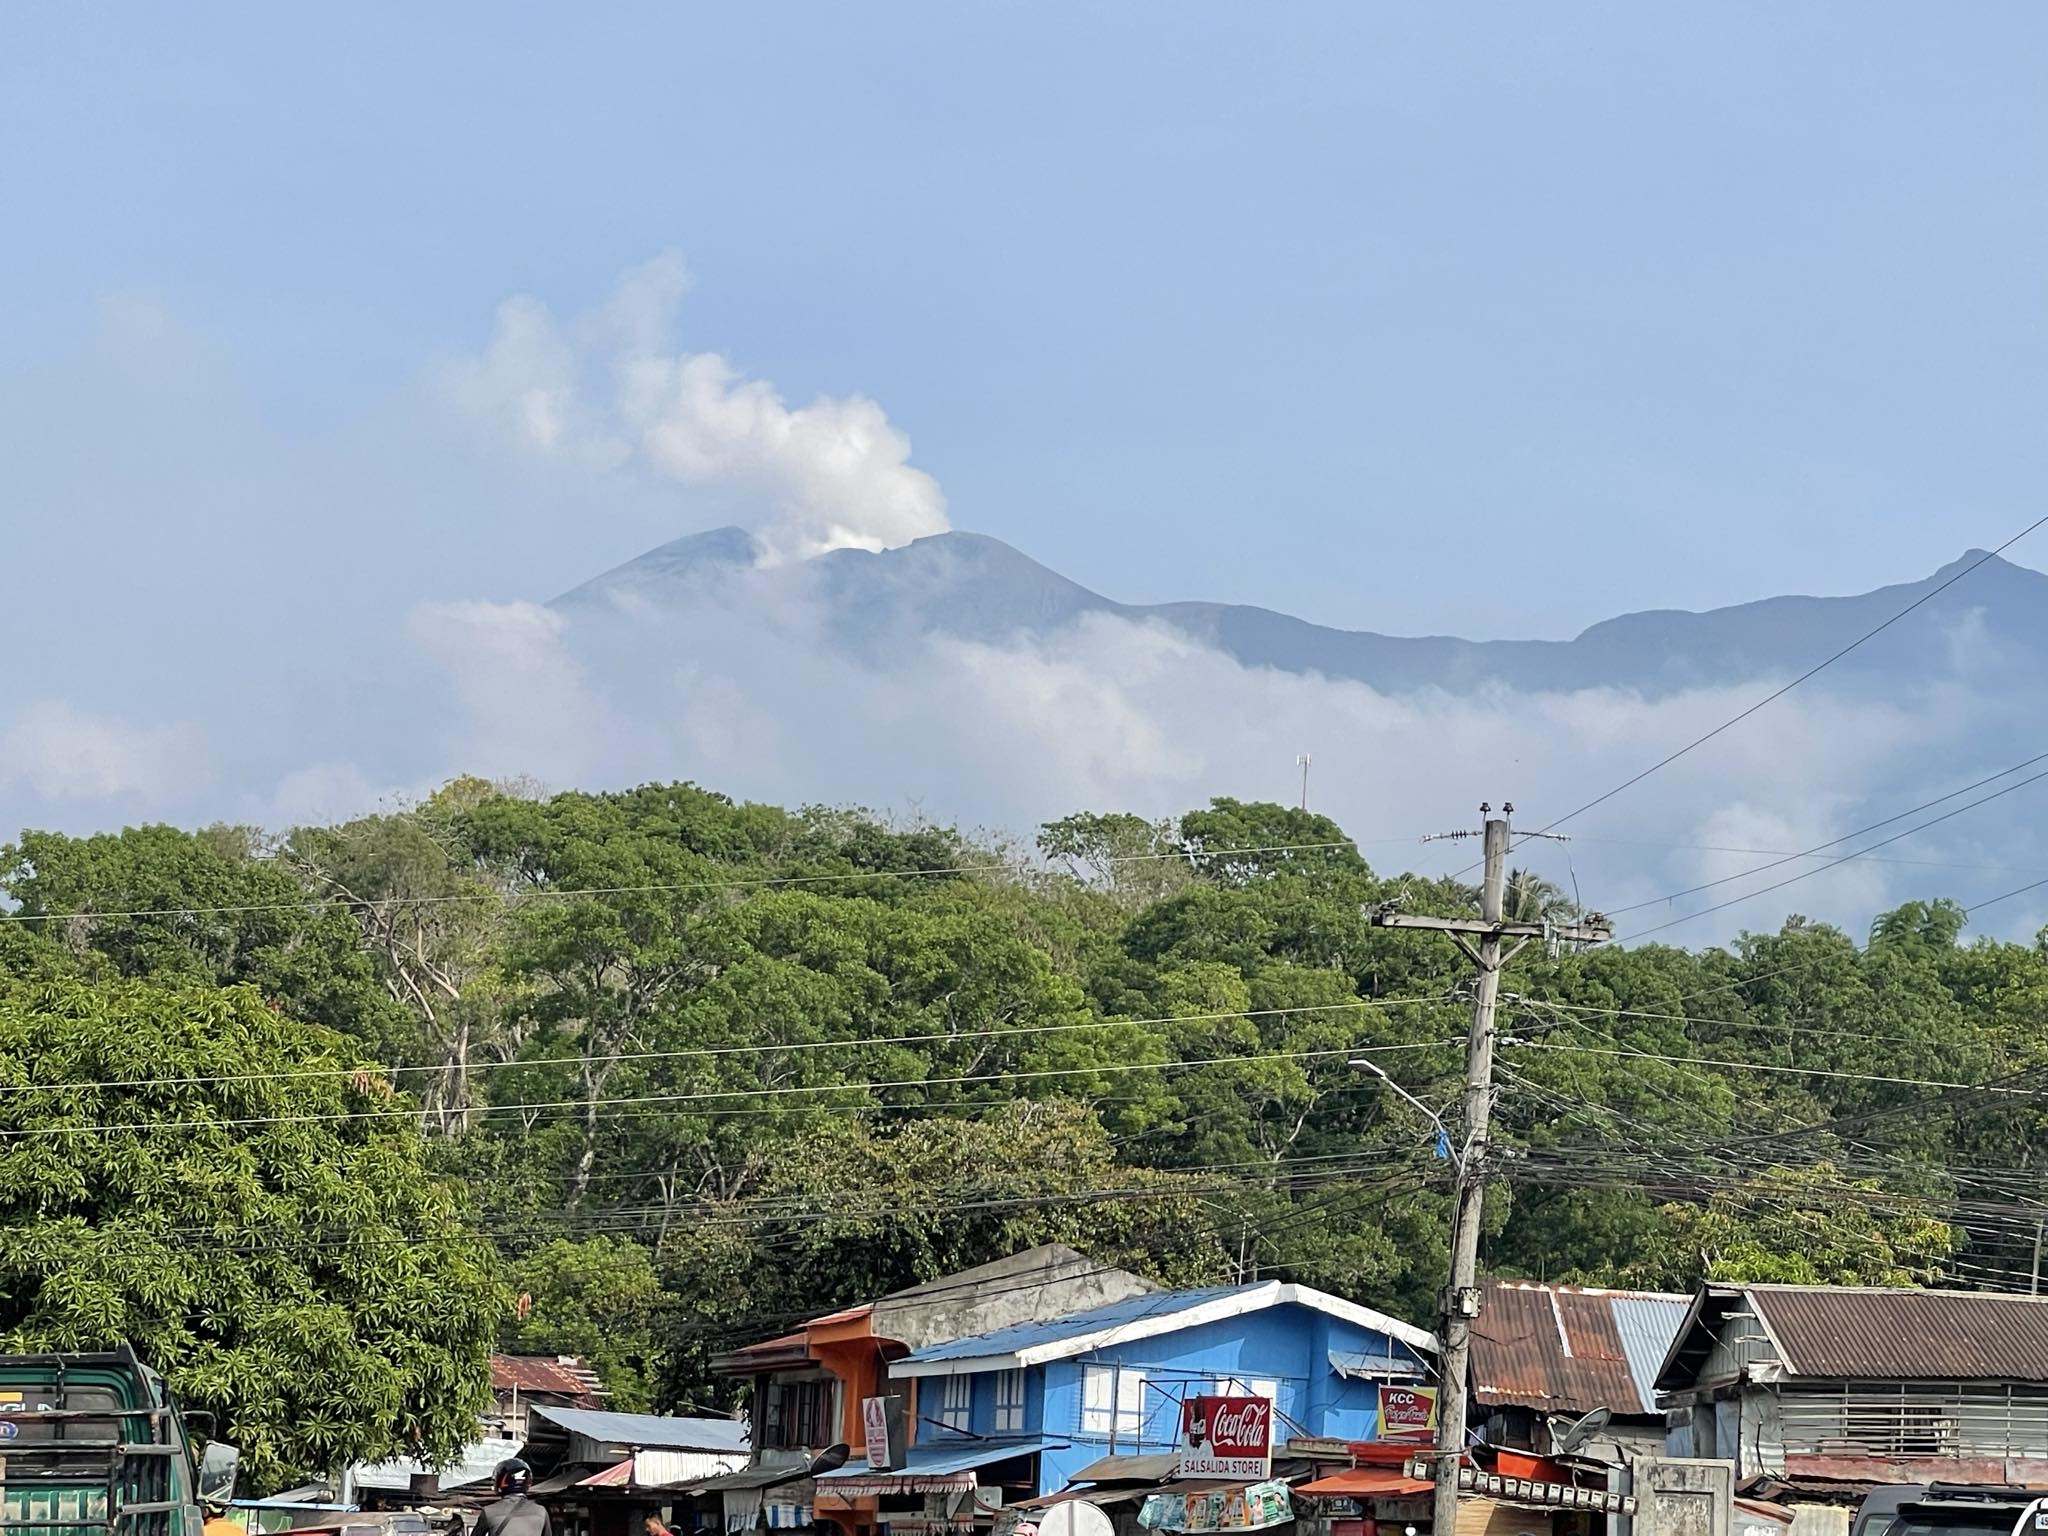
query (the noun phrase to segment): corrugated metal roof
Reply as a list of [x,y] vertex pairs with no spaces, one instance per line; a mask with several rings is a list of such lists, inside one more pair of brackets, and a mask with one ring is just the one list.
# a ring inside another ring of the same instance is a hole
[[930,1491],[934,1488],[973,1482],[967,1475],[979,1468],[1045,1451],[1068,1448],[1065,1441],[1037,1437],[1018,1440],[968,1442],[957,1445],[913,1446],[908,1449],[905,1467],[886,1471],[871,1471],[865,1460],[854,1460],[833,1471],[820,1473],[815,1481],[819,1490],[851,1497],[864,1496],[869,1489],[888,1491]]
[[1051,1319],[1021,1323],[989,1333],[934,1345],[914,1352],[910,1359],[921,1362],[1001,1355],[1086,1334],[1151,1317],[1167,1315],[1259,1287],[1243,1285],[1145,1294]]
[[808,1320],[811,1326],[820,1326],[855,1321],[872,1314],[873,1308],[872,1304],[859,1304]]
[[[1543,1412],[1582,1413],[1601,1406],[1623,1416],[1656,1413],[1650,1382],[1670,1340],[1648,1344],[1661,1312],[1674,1332],[1686,1313],[1688,1297],[1544,1285],[1532,1282],[1497,1281],[1489,1289],[1473,1331],[1471,1369],[1474,1396],[1484,1404],[1528,1406]],[[1617,1311],[1616,1302],[1642,1303],[1629,1311],[1625,1325]]]
[[734,1359],[759,1354],[774,1354],[802,1348],[806,1343],[806,1335],[800,1331],[757,1342],[731,1351],[729,1357]]
[[493,1390],[557,1395],[595,1400],[601,1393],[601,1383],[595,1373],[577,1363],[546,1356],[519,1356],[495,1354],[491,1358],[491,1377]]
[[1999,1293],[1760,1285],[1743,1287],[1782,1352],[1785,1368],[1798,1375],[1835,1379],[2048,1381],[2048,1299]]
[[745,1452],[749,1447],[748,1426],[744,1420],[658,1416],[544,1406],[534,1407],[533,1416],[551,1421],[567,1431],[601,1443],[649,1449],[659,1448],[721,1452]]
[[810,1483],[802,1463],[795,1466],[781,1465],[754,1465],[740,1470],[717,1475],[691,1485],[686,1491],[696,1493],[755,1490],[777,1484],[792,1486]]
[[633,1456],[631,1473],[633,1484],[643,1488],[671,1488],[690,1484],[710,1476],[738,1470],[745,1465],[747,1453],[743,1450],[718,1452],[659,1448],[638,1450]]
[[1001,1461],[1050,1449],[1065,1449],[1067,1443],[1040,1437],[1006,1441],[969,1441],[948,1445],[909,1447],[906,1456],[906,1465],[902,1468],[880,1473],[871,1472],[865,1460],[851,1460],[839,1468],[818,1474],[818,1483],[874,1477],[905,1476],[935,1476],[972,1470]]
[[349,1475],[355,1486],[385,1491],[409,1489],[415,1476],[434,1475],[438,1480],[438,1487],[444,1491],[489,1481],[498,1463],[516,1455],[521,1447],[519,1441],[495,1439],[469,1444],[463,1448],[456,1463],[445,1468],[421,1459],[403,1458],[355,1467]]
[[1644,1413],[1656,1411],[1655,1378],[1689,1312],[1689,1297],[1656,1294],[1616,1295],[1612,1298],[1611,1311]]

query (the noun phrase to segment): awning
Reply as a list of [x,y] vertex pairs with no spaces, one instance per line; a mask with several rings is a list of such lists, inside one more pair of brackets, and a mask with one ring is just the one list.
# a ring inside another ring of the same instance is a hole
[[721,1501],[725,1529],[729,1532],[744,1532],[764,1523],[769,1529],[794,1529],[814,1523],[815,1482],[800,1468],[755,1467],[717,1480],[722,1486],[714,1490]]
[[1328,1361],[1333,1371],[1348,1379],[1383,1380],[1418,1380],[1425,1374],[1423,1367],[1412,1359],[1333,1350],[1328,1352]]
[[439,1468],[429,1461],[403,1458],[352,1468],[348,1478],[352,1490],[409,1491],[416,1477],[435,1476],[437,1489],[443,1493],[490,1482],[497,1464],[518,1454],[521,1441],[494,1438],[464,1446],[456,1466]]
[[619,1463],[593,1472],[584,1466],[572,1467],[558,1472],[543,1481],[533,1484],[528,1492],[534,1496],[561,1493],[575,1487],[631,1487],[634,1461],[629,1457]]
[[561,1494],[575,1488],[604,1489],[637,1489],[688,1492],[725,1475],[745,1475],[749,1469],[735,1469],[736,1457],[693,1452],[656,1451],[641,1451],[618,1462],[593,1471],[587,1463],[566,1468],[533,1485],[531,1492],[534,1496]]
[[1409,1476],[1397,1468],[1369,1466],[1342,1470],[1296,1487],[1295,1493],[1316,1497],[1346,1497],[1350,1498],[1417,1494],[1431,1491],[1433,1485],[1429,1482]]
[[970,1490],[978,1486],[977,1469],[1065,1447],[1067,1443],[1037,1438],[1019,1441],[978,1441],[960,1446],[912,1447],[905,1468],[873,1472],[865,1461],[852,1461],[838,1469],[820,1474],[815,1482],[819,1492],[846,1498],[867,1497],[885,1494],[940,1492]]
[[802,1463],[795,1466],[778,1467],[769,1465],[758,1465],[692,1482],[679,1491],[702,1493],[757,1489],[780,1483],[793,1488],[800,1484],[808,1487],[809,1479]]
[[1180,1458],[1178,1453],[1143,1455],[1107,1455],[1089,1464],[1074,1475],[1074,1481],[1090,1483],[1157,1483],[1173,1476],[1177,1470]]
[[1105,1508],[1125,1504],[1138,1504],[1161,1490],[1158,1484],[1143,1485],[1072,1487],[1039,1498],[1013,1501],[1005,1505],[1006,1511],[1041,1512],[1063,1503],[1079,1501]]

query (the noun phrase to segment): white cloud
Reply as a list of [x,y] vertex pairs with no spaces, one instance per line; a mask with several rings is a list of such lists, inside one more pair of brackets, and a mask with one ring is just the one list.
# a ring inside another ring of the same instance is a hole
[[326,760],[288,770],[253,810],[253,819],[261,826],[273,828],[342,823],[377,807],[390,809],[419,799],[432,790],[433,784],[396,785],[373,782],[358,765],[346,761]]
[[23,705],[0,735],[0,785],[20,787],[48,801],[131,801],[145,807],[161,806],[205,786],[213,777],[203,732],[192,723],[138,724],[80,710],[67,702],[48,700]]
[[935,479],[909,464],[910,442],[876,402],[861,396],[823,397],[793,408],[767,380],[746,379],[719,353],[681,351],[674,346],[677,313],[688,283],[680,259],[670,254],[628,273],[599,310],[563,323],[536,299],[520,296],[500,306],[491,341],[481,353],[449,363],[442,376],[447,398],[496,440],[539,457],[602,472],[637,465],[690,486],[717,492],[756,531],[769,560],[801,559],[835,548],[884,549],[948,528],[944,497]]
[[452,688],[446,705],[430,688],[411,701],[440,745],[448,776],[465,771],[496,778],[533,774],[567,783],[577,783],[601,755],[599,701],[578,662],[562,642],[566,621],[550,608],[527,602],[464,601],[420,605],[407,622],[408,636]]

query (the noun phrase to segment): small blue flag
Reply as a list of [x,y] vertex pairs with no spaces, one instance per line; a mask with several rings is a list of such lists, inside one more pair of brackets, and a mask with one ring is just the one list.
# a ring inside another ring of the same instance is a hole
[[1440,1160],[1448,1160],[1450,1155],[1450,1143],[1447,1133],[1439,1127],[1435,1142],[1435,1155]]

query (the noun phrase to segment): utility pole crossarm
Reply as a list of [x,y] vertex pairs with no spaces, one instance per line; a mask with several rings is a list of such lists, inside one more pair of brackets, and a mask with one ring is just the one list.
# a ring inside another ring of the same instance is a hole
[[[1553,943],[1602,944],[1610,941],[1613,933],[1605,918],[1595,914],[1587,924],[1568,925],[1490,922],[1483,918],[1443,918],[1403,913],[1385,906],[1371,913],[1371,921],[1378,927],[1443,932],[1482,971],[1505,966],[1529,943],[1540,938]],[[1499,952],[1500,942],[1506,938],[1518,941],[1504,955]],[[1489,961],[1483,952],[1490,945],[1495,958]],[[1468,935],[1481,940],[1477,948],[1466,939]]]
[[1604,918],[1596,918],[1586,924],[1552,925],[1532,923],[1490,922],[1483,918],[1443,918],[1379,908],[1372,913],[1371,920],[1376,927],[1435,930],[1452,935],[1470,935],[1500,939],[1532,939],[1553,938],[1561,942],[1601,944],[1612,940],[1612,930]]

